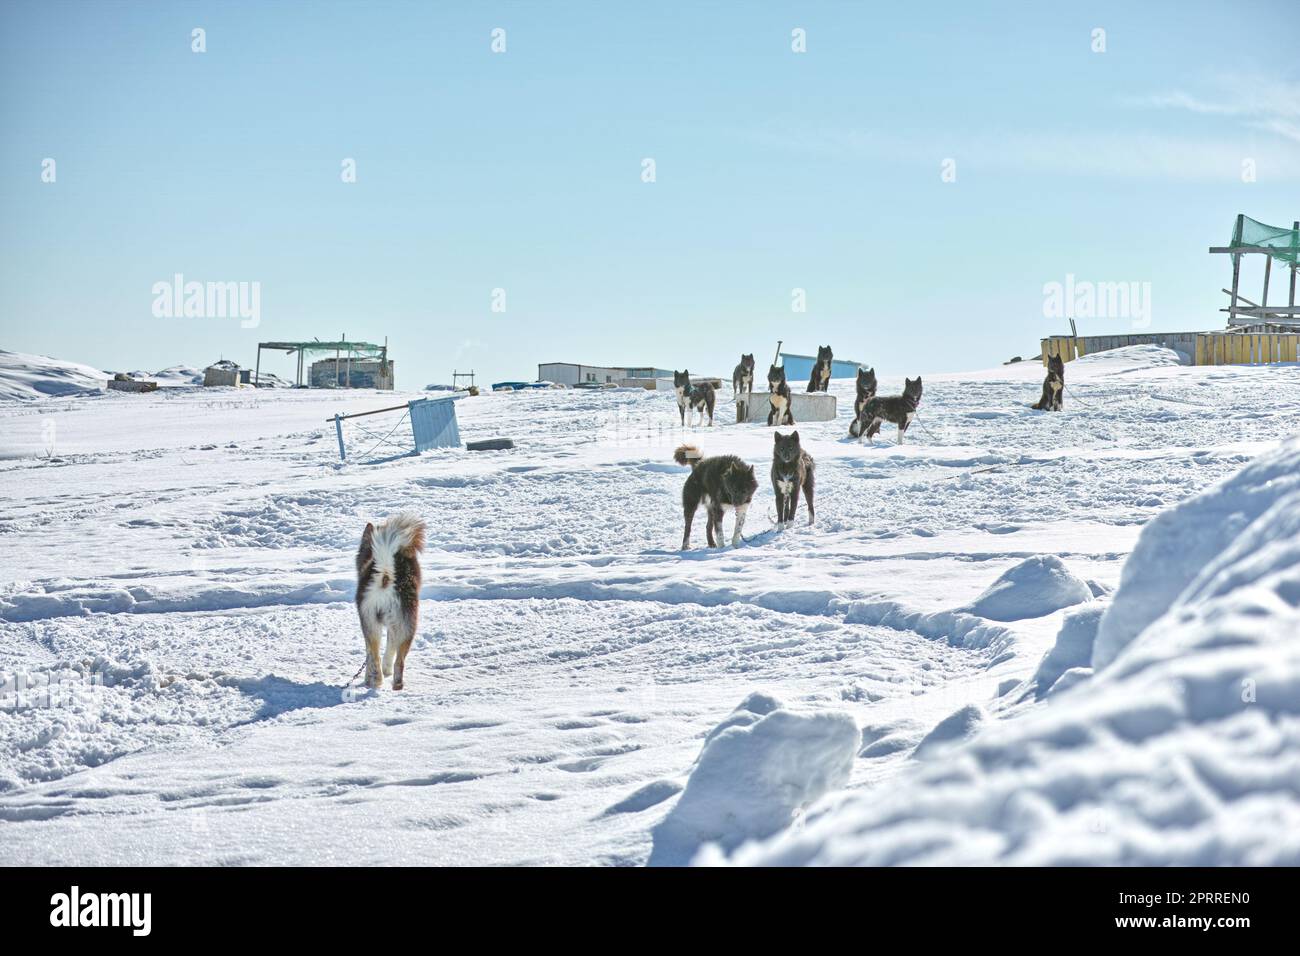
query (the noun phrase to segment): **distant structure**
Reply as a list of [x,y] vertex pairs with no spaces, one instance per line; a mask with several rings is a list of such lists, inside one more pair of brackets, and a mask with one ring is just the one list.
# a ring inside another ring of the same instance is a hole
[[[787,379],[792,384],[800,382],[806,383],[810,377],[816,360],[815,356],[779,352]],[[854,378],[861,363],[850,360],[832,359],[831,378]],[[756,379],[765,380],[765,372],[756,373]]]
[[[259,342],[253,384],[259,384],[261,352],[266,349],[297,356],[295,387],[304,387],[304,375],[311,388],[370,388],[391,390],[395,387],[394,364],[388,357],[388,348],[386,338],[383,345],[358,341],[348,342],[345,336],[337,341],[323,341],[316,339],[309,341]],[[305,365],[310,355],[317,354],[327,355],[331,352],[335,355]]]
[[[1295,220],[1289,229],[1266,224],[1238,213],[1229,246],[1209,247],[1209,253],[1232,256],[1231,288],[1221,289],[1229,298],[1229,305],[1219,311],[1227,313],[1226,328],[1221,330],[1079,336],[1071,319],[1071,335],[1050,335],[1041,339],[1041,360],[1045,366],[1050,357],[1060,356],[1064,361],[1119,348],[1138,345],[1159,345],[1180,352],[1185,363],[1195,365],[1245,365],[1293,363],[1300,359],[1300,307],[1296,303],[1297,272],[1300,267],[1300,220]],[[1242,255],[1264,255],[1263,286],[1258,304],[1240,294]],[[1268,303],[1274,261],[1289,272],[1287,305]]]
[[543,363],[538,365],[538,381],[549,381],[568,386],[607,384],[655,389],[657,379],[672,378],[673,371],[646,366],[601,367],[573,363]]
[[222,360],[206,368],[204,372],[203,387],[234,387],[251,384],[252,371],[242,368],[232,361]]
[[159,387],[156,381],[135,380],[125,373],[117,373],[107,384],[108,389],[118,391],[139,393],[156,391]]
[[[1228,313],[1228,327],[1245,326],[1258,327],[1258,331],[1290,331],[1300,328],[1300,306],[1296,306],[1297,269],[1300,262],[1300,221],[1294,221],[1290,229],[1272,226],[1238,213],[1229,247],[1210,247],[1211,254],[1229,254],[1232,258],[1232,272],[1231,289],[1221,290],[1230,297],[1229,306],[1221,311]],[[1262,295],[1258,304],[1239,294],[1241,257],[1244,253],[1265,255]],[[1271,305],[1267,304],[1273,263],[1290,270],[1288,305]]]

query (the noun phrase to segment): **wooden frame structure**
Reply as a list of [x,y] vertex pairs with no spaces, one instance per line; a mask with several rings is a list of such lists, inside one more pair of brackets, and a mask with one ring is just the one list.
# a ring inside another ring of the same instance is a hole
[[[1239,214],[1234,229],[1232,245],[1225,247],[1210,247],[1208,251],[1213,254],[1228,254],[1232,256],[1232,287],[1222,291],[1230,296],[1230,305],[1221,311],[1228,313],[1228,325],[1250,325],[1264,323],[1290,327],[1300,327],[1300,306],[1296,306],[1297,267],[1300,263],[1294,257],[1290,268],[1289,296],[1287,306],[1271,306],[1267,303],[1271,274],[1271,264],[1278,250],[1272,247],[1240,244],[1245,214]],[[1262,254],[1266,255],[1263,291],[1258,305],[1239,294],[1240,265],[1242,254]],[[1292,223],[1293,249],[1300,255],[1300,219]]]

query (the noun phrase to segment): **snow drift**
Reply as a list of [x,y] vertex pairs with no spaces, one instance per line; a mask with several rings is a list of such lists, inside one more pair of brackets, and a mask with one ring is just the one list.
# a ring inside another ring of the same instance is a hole
[[802,714],[787,710],[774,698],[757,693],[748,698],[710,734],[677,804],[656,829],[649,865],[680,865],[688,863],[704,843],[715,843],[729,851],[748,839],[767,837],[791,824],[797,814],[826,792],[843,786],[848,780],[861,735],[851,715],[841,712]]
[[86,365],[38,355],[0,350],[0,400],[26,401],[46,397],[58,397],[105,391],[109,374]]
[[[1143,530],[1097,638],[1095,675],[1018,717],[986,724],[971,740],[871,794],[855,795],[798,833],[739,850],[736,860],[762,864],[971,864],[1300,865],[1300,602],[1300,440],[1293,439],[1221,484],[1161,515]],[[1058,665],[1070,665],[1087,642],[1089,609],[1080,609],[1071,623]]]

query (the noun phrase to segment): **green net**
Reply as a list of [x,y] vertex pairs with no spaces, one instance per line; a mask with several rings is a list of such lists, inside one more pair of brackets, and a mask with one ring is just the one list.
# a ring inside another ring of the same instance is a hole
[[1300,253],[1300,230],[1292,228],[1282,228],[1266,224],[1242,215],[1238,219],[1231,245],[1235,247],[1242,246],[1262,247],[1268,249],[1270,257],[1295,265]]

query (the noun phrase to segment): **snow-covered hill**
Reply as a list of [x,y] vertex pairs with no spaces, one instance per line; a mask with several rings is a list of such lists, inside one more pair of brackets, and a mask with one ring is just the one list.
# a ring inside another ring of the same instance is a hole
[[86,365],[25,353],[0,350],[0,400],[12,400],[23,401],[47,397],[61,397],[103,391],[110,374]]
[[[187,389],[0,403],[0,466],[6,491],[0,547],[0,841],[15,861],[49,863],[478,863],[1295,861],[1300,667],[1285,637],[1296,625],[1294,446],[1300,387],[1297,368],[1189,368],[1151,350],[1069,363],[1065,413],[1034,413],[1042,366],[926,378],[920,414],[902,447],[889,427],[873,447],[844,439],[853,383],[834,381],[840,421],[797,426],[817,465],[817,524],[771,528],[771,429],[731,423],[724,393],[715,428],[679,429],[672,395],[644,391],[491,393],[457,402],[462,438],[513,437],[511,452],[444,451],[372,465],[338,461],[330,416],[400,403],[394,393]],[[401,693],[348,687],[363,654],[352,599],[354,549],[365,520],[414,509],[429,521],[419,632]],[[680,552],[682,469],[670,457],[683,439],[754,462],[761,484],[739,549],[705,549]],[[886,393],[916,370],[878,370]]]

